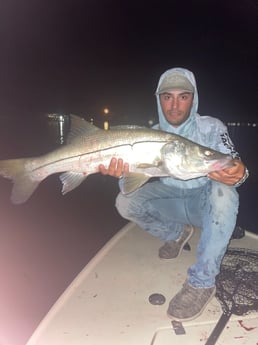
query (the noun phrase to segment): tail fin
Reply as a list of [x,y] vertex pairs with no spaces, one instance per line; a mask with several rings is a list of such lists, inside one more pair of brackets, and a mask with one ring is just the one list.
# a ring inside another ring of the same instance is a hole
[[29,175],[25,169],[25,164],[27,160],[26,158],[22,159],[0,160],[0,175],[6,178],[11,179],[14,184],[12,191],[11,197],[11,201],[15,204],[19,204],[23,203],[27,201],[37,187],[41,181],[35,181],[31,180]]

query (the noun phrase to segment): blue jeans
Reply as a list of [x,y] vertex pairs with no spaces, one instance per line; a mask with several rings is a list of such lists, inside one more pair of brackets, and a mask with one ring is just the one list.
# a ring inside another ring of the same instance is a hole
[[201,228],[201,235],[197,249],[197,261],[188,270],[188,282],[195,287],[211,287],[215,285],[215,277],[219,272],[221,262],[226,250],[236,223],[239,203],[238,193],[235,188],[210,180],[203,187],[192,189],[179,189],[162,183],[158,181],[148,183],[134,192],[127,195],[118,194],[116,202],[116,207],[121,216],[137,224],[143,229],[162,240],[167,241],[175,240],[179,238],[185,225],[188,224]]

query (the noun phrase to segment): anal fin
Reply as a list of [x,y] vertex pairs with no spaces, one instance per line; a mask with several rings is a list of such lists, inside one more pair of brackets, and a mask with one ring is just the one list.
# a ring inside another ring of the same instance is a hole
[[62,189],[62,193],[63,195],[69,192],[77,187],[87,178],[87,174],[71,172],[66,172],[62,174],[59,177],[63,185]]

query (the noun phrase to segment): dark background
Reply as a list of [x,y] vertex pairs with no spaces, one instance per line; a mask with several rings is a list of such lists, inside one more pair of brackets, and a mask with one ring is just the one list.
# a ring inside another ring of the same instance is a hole
[[0,60],[1,89],[0,96],[0,115],[36,116],[40,113],[49,112],[77,113],[96,118],[103,114],[103,108],[107,106],[116,121],[139,122],[156,116],[155,89],[160,74],[170,67],[186,67],[195,73],[200,95],[200,113],[219,117],[223,120],[238,120],[247,121],[256,120],[257,69],[256,60],[257,36],[257,9],[255,0],[223,1],[159,1],[78,0],[46,1],[39,0],[23,1],[1,1],[0,8],[1,55]]
[[[159,77],[166,69],[177,66],[190,69],[195,73],[200,99],[199,114],[219,117],[222,121],[242,124],[238,126],[230,126],[230,132],[237,148],[250,170],[250,179],[239,189],[241,203],[238,224],[247,229],[257,233],[257,128],[256,124],[257,78],[256,50],[257,46],[257,8],[253,0],[226,1],[146,1],[68,0],[57,1],[35,0],[27,1],[0,1],[0,159],[36,155],[49,151],[56,146],[56,141],[49,129],[45,114],[57,112],[65,114],[74,113],[93,120],[102,127],[104,119],[103,107],[108,107],[110,111],[108,118],[111,124],[123,123],[147,124],[149,120],[156,120],[156,104],[154,94]],[[23,345],[51,305],[91,258],[126,222],[117,214],[114,204],[118,189],[116,179],[98,175],[91,176],[80,187],[63,197],[58,176],[54,175],[44,181],[26,204],[18,206],[12,205],[9,200],[11,188],[10,180],[0,179],[0,272],[2,279],[0,290],[0,343],[4,345]]]

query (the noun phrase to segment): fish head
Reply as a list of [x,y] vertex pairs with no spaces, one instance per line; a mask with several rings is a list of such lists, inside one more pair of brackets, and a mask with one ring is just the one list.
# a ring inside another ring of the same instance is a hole
[[186,140],[180,138],[172,141],[164,145],[161,150],[162,160],[170,176],[184,180],[205,176],[209,173],[213,171],[223,170],[224,169],[232,166],[232,158],[231,156],[217,151],[203,146],[193,142]]

